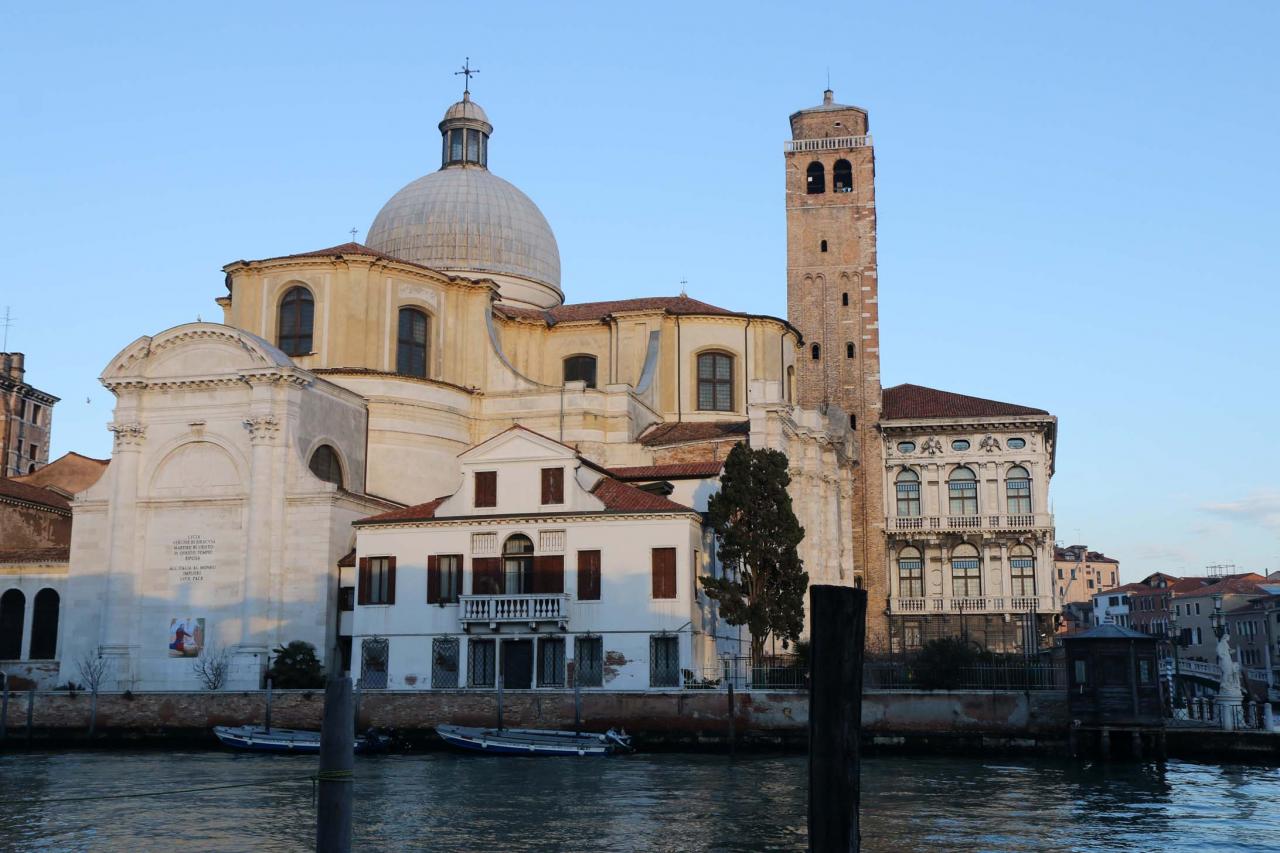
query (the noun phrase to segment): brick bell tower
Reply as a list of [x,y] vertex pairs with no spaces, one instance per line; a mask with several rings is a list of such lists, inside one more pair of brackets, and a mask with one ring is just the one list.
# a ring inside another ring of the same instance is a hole
[[885,608],[887,599],[883,495],[884,468],[882,443],[878,429],[881,407],[878,323],[874,152],[865,109],[835,103],[832,90],[826,90],[821,105],[791,114],[792,139],[785,144],[789,321],[805,336],[805,350],[797,365],[796,394],[799,404],[807,408],[838,407],[847,414],[857,439],[858,455],[849,520],[853,528],[853,566],[845,566],[869,593],[867,641],[871,649],[883,644],[886,634]]

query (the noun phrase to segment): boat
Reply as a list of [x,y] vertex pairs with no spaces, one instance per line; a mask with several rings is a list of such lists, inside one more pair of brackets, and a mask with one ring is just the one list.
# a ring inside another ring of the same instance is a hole
[[488,728],[441,725],[436,727],[436,732],[447,745],[466,750],[494,754],[540,756],[593,756],[632,751],[631,740],[625,733],[611,729],[604,733],[528,729]]
[[[316,731],[247,726],[213,726],[213,733],[223,745],[241,750],[283,753],[318,754],[320,750],[320,732]],[[354,740],[354,752],[359,753],[375,752],[386,748],[391,741],[388,737],[371,731],[365,735],[357,735]]]

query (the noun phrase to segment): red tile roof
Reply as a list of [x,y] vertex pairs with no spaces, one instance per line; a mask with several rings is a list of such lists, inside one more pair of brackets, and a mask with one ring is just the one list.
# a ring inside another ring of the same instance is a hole
[[50,488],[30,485],[7,478],[2,478],[0,482],[0,499],[7,498],[43,506],[65,514],[70,512],[70,502],[65,496]]
[[653,446],[731,438],[748,435],[750,431],[749,421],[714,421],[712,422],[693,422],[658,424],[649,429],[638,438],[639,443],[646,446]]
[[435,517],[435,512],[443,502],[452,496],[446,495],[425,503],[401,508],[355,521],[355,525],[401,521],[418,521],[429,520]]
[[718,477],[723,468],[723,460],[643,466],[628,466],[609,468],[609,473],[619,480],[629,481],[688,479]]
[[356,551],[354,548],[336,562],[338,567],[356,567]]
[[69,562],[69,547],[38,547],[0,550],[0,563],[11,564],[54,563]]
[[[1054,557],[1055,561],[1062,561],[1077,562],[1073,555],[1083,546],[1070,546],[1068,547],[1055,547]],[[1079,562],[1113,563],[1118,564],[1118,560],[1108,557],[1100,552],[1094,551],[1086,551],[1084,560]]]
[[603,477],[591,488],[591,493],[603,502],[607,511],[644,512],[692,512],[691,508],[611,478]]
[[1218,593],[1225,594],[1261,594],[1265,592],[1257,585],[1266,581],[1264,576],[1254,573],[1247,573],[1239,575],[1229,576],[1211,584],[1183,594],[1183,597],[1212,595]]
[[1032,415],[1049,415],[1045,410],[969,396],[911,384],[902,384],[883,389],[883,404],[882,419],[928,418],[941,417],[974,417]]

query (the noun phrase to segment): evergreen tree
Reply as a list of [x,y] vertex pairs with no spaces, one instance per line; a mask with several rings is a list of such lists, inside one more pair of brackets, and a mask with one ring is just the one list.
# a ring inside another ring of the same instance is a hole
[[718,602],[721,615],[730,625],[746,625],[751,635],[752,661],[761,660],[767,638],[772,635],[782,640],[784,648],[798,640],[804,623],[804,598],[809,579],[796,549],[806,533],[793,512],[788,486],[790,482],[787,455],[771,449],[752,449],[744,443],[736,445],[726,459],[719,492],[710,497],[707,516],[718,540],[720,559],[727,571],[723,578],[703,577],[699,579],[708,597]]
[[304,641],[294,640],[286,646],[278,647],[274,650],[274,659],[267,673],[272,679],[273,686],[280,689],[299,688],[318,688],[324,686],[324,674],[314,646]]

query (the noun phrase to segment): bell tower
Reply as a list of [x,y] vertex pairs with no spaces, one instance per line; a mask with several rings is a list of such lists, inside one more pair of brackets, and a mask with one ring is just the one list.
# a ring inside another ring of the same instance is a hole
[[853,574],[869,592],[867,636],[869,646],[884,637],[883,603],[887,598],[883,496],[883,447],[878,431],[881,407],[878,324],[874,153],[866,109],[834,103],[833,91],[827,89],[822,104],[790,115],[792,139],[785,143],[788,285],[788,319],[805,337],[805,349],[797,365],[796,402],[807,408],[837,407],[845,413],[856,436],[859,455],[848,522],[853,529]]

